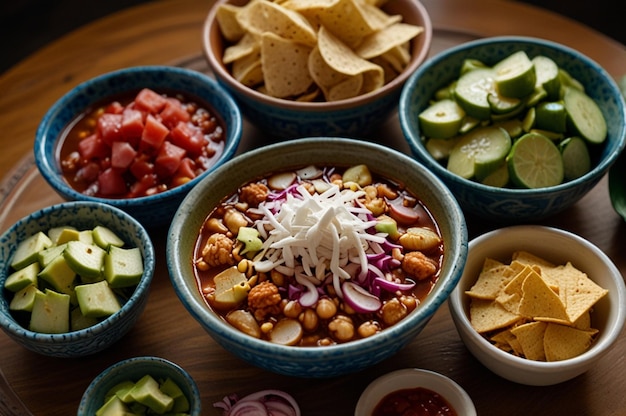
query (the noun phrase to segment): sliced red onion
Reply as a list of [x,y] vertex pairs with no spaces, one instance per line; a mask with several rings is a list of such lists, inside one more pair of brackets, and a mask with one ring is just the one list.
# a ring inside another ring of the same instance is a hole
[[354,310],[359,313],[369,313],[378,311],[382,305],[381,300],[367,291],[366,289],[350,281],[347,281],[342,284],[342,290],[345,302]]
[[311,307],[316,303],[319,298],[319,294],[317,290],[317,286],[312,283],[309,279],[298,273],[296,273],[295,277],[297,282],[305,288],[301,295],[299,299],[300,304],[304,307]]
[[282,390],[270,389],[252,393],[239,400],[234,396],[225,397],[223,401],[214,404],[214,407],[224,409],[224,416],[300,416],[301,414],[298,404],[292,396]]
[[415,286],[415,282],[407,283],[401,283],[390,281],[384,278],[376,277],[374,280],[373,285],[377,285],[386,290],[393,292],[400,290],[401,291],[411,290]]

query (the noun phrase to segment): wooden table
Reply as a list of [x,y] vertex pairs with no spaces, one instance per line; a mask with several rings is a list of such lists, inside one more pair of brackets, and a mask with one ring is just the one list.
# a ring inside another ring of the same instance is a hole
[[[544,415],[567,414],[618,415],[626,410],[626,361],[623,355],[626,345],[624,332],[613,349],[593,370],[571,381],[551,387],[529,387],[509,382],[494,375],[475,360],[464,347],[454,328],[446,305],[439,310],[420,336],[395,356],[359,374],[325,380],[291,378],[266,372],[244,363],[217,345],[186,312],[171,288],[165,264],[165,233],[153,233],[157,252],[157,269],[148,305],[136,327],[115,346],[94,356],[74,359],[59,359],[40,356],[18,346],[4,334],[0,334],[0,365],[10,384],[35,415],[74,415],[82,393],[93,377],[110,365],[124,358],[141,355],[156,355],[172,360],[187,369],[196,380],[202,393],[204,414],[220,414],[211,405],[229,393],[245,394],[261,389],[276,388],[288,391],[299,401],[304,415],[351,415],[361,392],[372,379],[392,370],[409,367],[427,368],[452,377],[468,391],[481,415]],[[196,0],[171,0],[154,2],[118,13],[90,24],[45,47],[4,74],[0,79],[0,178],[4,178],[0,188],[0,233],[17,219],[37,208],[60,201],[34,169],[31,149],[37,125],[50,105],[76,84],[102,73],[124,67],[145,64],[170,64],[207,70],[201,54],[201,26],[212,2]],[[435,29],[432,54],[465,40],[494,35],[529,35],[557,41],[577,49],[598,62],[617,79],[626,71],[626,47],[571,20],[518,3],[496,0],[424,0]],[[592,241],[613,259],[622,272],[626,272],[626,226],[610,207],[606,178],[572,209],[541,223],[570,230]],[[392,130],[390,146],[408,152],[397,127],[397,117],[392,117],[388,124]],[[490,224],[468,218],[469,234],[473,236],[492,228]],[[240,152],[250,149],[256,132],[247,124]]]

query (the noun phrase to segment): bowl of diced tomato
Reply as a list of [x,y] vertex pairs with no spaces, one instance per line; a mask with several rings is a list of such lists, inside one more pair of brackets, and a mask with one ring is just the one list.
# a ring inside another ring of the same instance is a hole
[[242,131],[242,116],[237,105],[227,92],[209,76],[193,70],[170,66],[142,66],[127,68],[103,74],[75,86],[55,103],[44,116],[37,130],[34,146],[35,159],[38,170],[51,187],[65,200],[84,200],[102,202],[115,206],[127,212],[147,227],[154,228],[168,225],[183,198],[196,183],[234,155],[240,142]]

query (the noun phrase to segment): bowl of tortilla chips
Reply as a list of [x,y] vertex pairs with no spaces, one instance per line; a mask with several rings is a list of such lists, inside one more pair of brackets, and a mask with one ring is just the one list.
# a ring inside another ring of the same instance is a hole
[[261,131],[279,140],[299,137],[328,136],[362,137],[383,124],[396,109],[403,84],[428,56],[432,39],[432,25],[426,9],[417,0],[396,0],[379,5],[365,0],[290,0],[283,2],[264,0],[217,0],[205,20],[202,42],[206,59],[217,80],[235,97],[247,119]]
[[600,249],[580,236],[564,230],[538,225],[520,225],[495,230],[475,238],[469,244],[469,254],[462,278],[450,297],[449,306],[457,331],[469,350],[484,366],[501,377],[520,384],[542,386],[557,384],[573,378],[592,368],[600,358],[606,355],[621,332],[626,318],[626,311],[622,306],[626,301],[626,290],[622,276],[609,257]]

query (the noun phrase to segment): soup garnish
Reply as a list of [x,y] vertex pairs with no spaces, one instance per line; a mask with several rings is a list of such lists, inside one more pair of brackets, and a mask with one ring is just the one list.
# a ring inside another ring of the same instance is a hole
[[432,288],[439,275],[443,253],[443,242],[434,220],[420,200],[399,184],[373,174],[365,164],[346,168],[308,166],[297,170],[281,172],[245,184],[219,204],[207,217],[197,241],[194,264],[199,284],[208,304],[233,326],[252,336],[287,345],[329,345],[367,337],[395,324],[415,309]]

